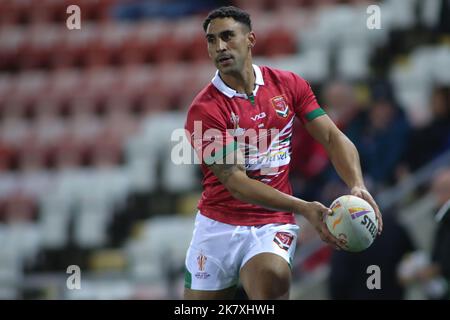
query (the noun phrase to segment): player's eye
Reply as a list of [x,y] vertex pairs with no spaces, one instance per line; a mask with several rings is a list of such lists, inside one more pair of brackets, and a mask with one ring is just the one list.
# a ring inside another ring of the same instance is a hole
[[231,32],[225,32],[221,37],[223,41],[228,41],[233,37],[233,33]]
[[214,43],[214,37],[207,37],[207,42],[211,44]]

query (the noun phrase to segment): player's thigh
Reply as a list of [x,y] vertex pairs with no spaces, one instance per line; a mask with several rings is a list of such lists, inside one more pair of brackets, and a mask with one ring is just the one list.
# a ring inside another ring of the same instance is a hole
[[240,279],[245,291],[250,299],[288,299],[291,280],[291,271],[289,265],[285,259],[277,254],[265,252],[256,255],[247,261],[240,271]]
[[187,300],[229,300],[234,298],[236,290],[236,286],[220,290],[211,291],[201,290],[195,290],[187,288],[184,289],[184,299]]

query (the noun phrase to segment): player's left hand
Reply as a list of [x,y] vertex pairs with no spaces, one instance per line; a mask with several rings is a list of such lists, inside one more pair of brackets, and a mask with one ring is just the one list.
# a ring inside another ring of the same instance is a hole
[[383,227],[382,215],[377,204],[370,193],[365,188],[356,186],[351,189],[351,194],[358,197],[362,198],[370,204],[374,210],[377,218],[378,224],[378,235],[380,235],[382,231]]

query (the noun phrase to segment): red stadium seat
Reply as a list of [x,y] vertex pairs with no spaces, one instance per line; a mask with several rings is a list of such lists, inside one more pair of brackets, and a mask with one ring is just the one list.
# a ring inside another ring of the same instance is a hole
[[8,14],[0,14],[0,30],[8,26],[15,25],[18,23],[18,10],[14,8],[14,5],[13,5],[11,0],[9,1],[0,1],[0,12],[8,12]]
[[105,128],[105,130],[101,131],[92,141],[89,146],[90,157],[92,157],[92,165],[96,167],[112,166],[116,166],[120,164],[122,160],[122,142],[120,138],[119,133],[113,128]]
[[59,170],[66,168],[80,167],[85,159],[86,155],[86,146],[80,141],[76,140],[74,135],[69,132],[60,137],[59,141],[52,146],[50,154],[50,162]]
[[55,14],[59,9],[54,5],[58,4],[54,1],[45,0],[47,1],[38,1],[40,2],[30,1],[29,5],[25,6],[23,12],[27,13],[26,14],[26,19],[28,24],[34,24],[51,23],[56,22]]
[[47,146],[51,145],[57,142],[65,133],[67,131],[66,122],[60,118],[54,113],[51,113],[49,109],[46,113],[42,112],[38,114],[32,125],[33,130],[40,144]]
[[54,67],[69,67],[73,66],[80,67],[84,67],[88,65],[96,64],[95,57],[97,57],[95,50],[98,42],[99,36],[98,26],[94,24],[84,23],[82,29],[69,32],[63,28],[63,31],[65,36],[63,41],[57,46],[53,48],[52,62]]
[[165,111],[169,110],[173,107],[173,103],[171,99],[171,93],[168,89],[160,87],[160,88],[154,86],[150,86],[146,91],[144,95],[142,95],[137,103],[137,112],[142,118],[149,114],[154,112],[161,111]]
[[69,108],[72,98],[82,92],[82,86],[83,82],[82,73],[76,69],[61,69],[50,73],[50,87],[48,92],[40,101],[41,108],[49,108],[59,114],[61,114],[63,110]]
[[199,33],[201,34],[196,34],[186,42],[185,47],[185,56],[186,60],[193,61],[205,61],[209,59],[207,49],[207,43],[205,37],[203,33]]
[[49,87],[49,81],[48,76],[45,72],[39,71],[26,71],[28,72],[23,72],[17,75],[16,79],[16,83],[14,95],[23,99],[27,101],[36,100],[39,96],[48,91]]
[[90,112],[94,113],[98,113],[100,108],[108,98],[112,92],[117,92],[118,89],[120,89],[119,84],[118,70],[113,68],[93,67],[95,68],[86,69],[82,74],[82,84],[80,89],[84,96],[88,97],[92,102],[90,105],[93,109],[90,109]]
[[46,161],[47,151],[46,147],[38,140],[38,138],[34,132],[34,130],[29,130],[28,135],[21,142],[18,157],[19,167],[21,171],[36,171],[43,170],[46,166]]
[[0,66],[1,70],[11,70],[15,71],[20,68],[20,66],[18,58],[21,48],[23,48],[26,38],[26,33],[25,28],[14,26],[9,26],[0,28]]
[[154,25],[158,28],[158,32],[150,32],[151,38],[147,37],[146,40],[149,40],[151,48],[150,55],[150,59],[155,63],[173,63],[182,60],[184,54],[185,44],[185,40],[177,37],[176,30],[176,25],[172,25],[174,23],[165,22]]
[[294,35],[288,31],[284,29],[276,29],[278,30],[273,30],[267,34],[264,40],[263,47],[263,54],[270,57],[280,55],[289,55],[293,54],[297,52],[297,48],[296,39]]
[[261,11],[267,8],[267,1],[263,0],[233,0],[233,5],[250,12],[251,15],[254,11]]
[[17,149],[13,146],[1,140],[0,141],[0,173],[10,171],[13,169],[17,160]]
[[4,107],[5,101],[11,95],[13,88],[13,82],[16,78],[6,73],[2,73],[1,75],[0,73],[0,115],[3,115],[4,111]]
[[35,219],[37,214],[37,203],[36,199],[25,193],[19,190],[17,190],[8,196],[4,203],[4,218],[6,223],[11,223],[27,221],[31,221]]
[[144,21],[146,22],[136,22],[133,27],[129,35],[124,40],[121,46],[115,54],[115,58],[121,65],[138,65],[152,62],[153,57],[152,54],[153,47],[155,40],[163,30],[162,23]]
[[43,68],[48,69],[52,64],[50,60],[53,49],[60,44],[64,36],[59,27],[55,25],[33,25],[27,33],[27,40],[22,48],[21,52],[19,54],[20,64],[22,68]]

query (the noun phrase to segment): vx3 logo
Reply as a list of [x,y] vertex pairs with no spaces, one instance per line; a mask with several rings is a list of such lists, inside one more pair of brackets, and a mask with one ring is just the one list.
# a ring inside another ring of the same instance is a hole
[[263,112],[261,113],[256,115],[250,118],[254,121],[260,120],[266,117],[266,116],[265,112]]

